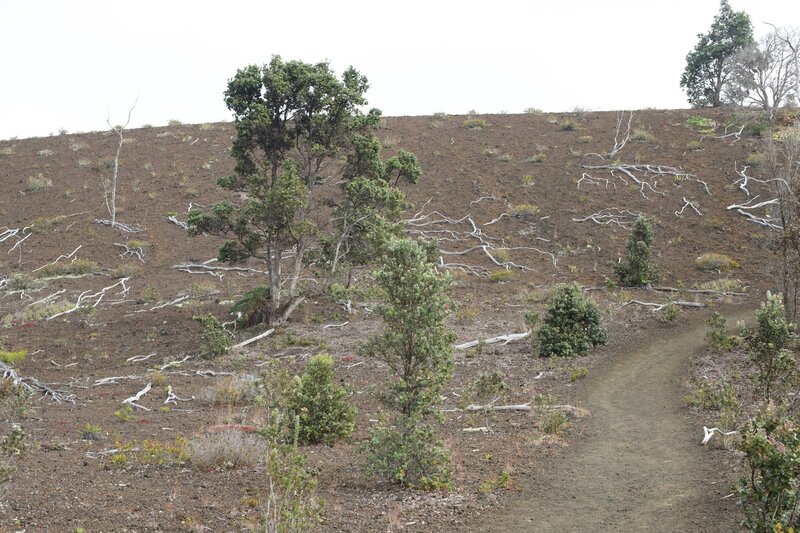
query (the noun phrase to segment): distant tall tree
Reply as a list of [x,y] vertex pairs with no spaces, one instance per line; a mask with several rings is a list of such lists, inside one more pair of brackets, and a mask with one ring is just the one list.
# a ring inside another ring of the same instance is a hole
[[758,44],[753,44],[742,49],[729,59],[731,74],[724,87],[723,96],[725,100],[738,105],[754,104],[762,109],[771,122],[775,117],[777,109],[790,98],[797,89],[797,68],[795,51],[800,43],[800,34],[785,29],[781,29],[764,36]]
[[727,60],[741,50],[753,43],[753,32],[749,16],[744,12],[734,12],[730,6],[728,0],[721,0],[720,9],[708,33],[698,35],[699,40],[693,51],[687,55],[687,64],[680,81],[680,86],[685,89],[690,104],[696,107],[710,106],[717,107],[722,104],[722,89],[730,74],[730,64]]

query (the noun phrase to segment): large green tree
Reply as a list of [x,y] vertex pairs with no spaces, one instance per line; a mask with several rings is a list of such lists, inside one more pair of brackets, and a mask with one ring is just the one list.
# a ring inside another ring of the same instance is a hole
[[716,16],[708,33],[698,35],[699,40],[695,47],[687,56],[687,64],[680,81],[680,86],[686,91],[689,103],[696,107],[710,106],[717,107],[722,104],[722,91],[726,81],[731,73],[730,59],[738,52],[753,43],[753,32],[749,16],[744,11],[736,12],[730,7],[728,0],[721,0],[719,12]]
[[[364,94],[368,87],[367,79],[351,67],[339,79],[325,62],[310,64],[299,61],[285,61],[277,55],[265,66],[251,65],[238,71],[228,83],[225,100],[235,119],[235,136],[230,153],[236,162],[235,175],[218,180],[220,186],[231,191],[244,192],[239,203],[220,202],[207,211],[192,210],[187,221],[192,234],[205,232],[230,236],[219,250],[218,260],[234,263],[253,258],[266,262],[268,284],[259,294],[264,301],[265,311],[255,314],[267,323],[285,319],[304,298],[299,287],[300,273],[311,262],[320,241],[349,243],[359,236],[365,238],[383,215],[395,218],[404,205],[403,193],[396,188],[400,178],[415,182],[420,173],[414,155],[403,151],[385,162],[380,157],[380,144],[371,132],[378,126],[380,110],[361,111],[367,103]],[[337,174],[343,177],[343,185],[339,189],[320,186]],[[362,139],[369,139],[378,148],[365,150]],[[353,185],[365,180],[366,184],[360,188]],[[347,248],[339,245],[340,257]],[[339,214],[332,222],[331,210]],[[369,184],[369,194],[363,193]]]

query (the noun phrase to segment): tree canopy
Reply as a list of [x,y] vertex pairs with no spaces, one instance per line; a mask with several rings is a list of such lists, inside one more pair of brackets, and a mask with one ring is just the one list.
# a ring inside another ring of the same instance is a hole
[[743,11],[735,12],[730,6],[728,0],[720,0],[720,10],[716,16],[708,33],[698,35],[699,40],[695,47],[687,56],[687,64],[680,81],[680,86],[686,91],[689,103],[696,107],[710,106],[717,107],[722,104],[722,90],[726,81],[731,74],[730,64],[727,60],[741,50],[753,43],[753,31],[749,16]]
[[[421,173],[415,155],[401,150],[386,162],[381,158],[379,141],[372,131],[377,127],[381,114],[378,109],[362,110],[366,103],[367,79],[350,66],[338,79],[326,62],[310,64],[299,61],[285,61],[276,56],[265,66],[251,65],[239,70],[229,82],[225,94],[226,105],[234,113],[236,133],[230,153],[236,162],[234,175],[217,180],[220,186],[231,191],[244,192],[241,202],[222,201],[206,211],[194,210],[189,213],[188,223],[191,234],[206,232],[230,236],[220,249],[218,259],[232,264],[252,258],[266,262],[269,286],[258,294],[267,307],[262,313],[253,313],[267,322],[286,318],[303,299],[299,286],[300,272],[314,260],[336,265],[357,243],[362,251],[373,234],[385,235],[406,204],[403,193],[397,187],[400,181],[416,182]],[[335,174],[342,178],[338,195],[317,193]],[[320,261],[320,245],[332,256]]]

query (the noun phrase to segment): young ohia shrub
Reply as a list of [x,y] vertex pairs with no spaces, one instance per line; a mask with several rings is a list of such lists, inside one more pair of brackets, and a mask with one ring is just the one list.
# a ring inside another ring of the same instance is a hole
[[615,265],[614,270],[623,285],[628,286],[641,286],[656,283],[660,280],[659,273],[650,261],[653,234],[651,226],[644,217],[639,217],[636,222],[626,245],[626,262]]
[[289,407],[290,416],[298,416],[300,425],[298,439],[301,444],[311,444],[322,443],[332,446],[336,441],[346,439],[354,431],[357,408],[348,401],[351,393],[348,389],[336,382],[333,358],[327,354],[319,354],[311,358],[305,373],[295,379]]
[[590,347],[607,343],[608,339],[606,332],[602,325],[601,315],[596,303],[590,298],[584,296],[579,286],[575,283],[558,286],[554,297],[550,300],[542,326],[538,332],[539,344],[539,355],[544,357],[586,355]]

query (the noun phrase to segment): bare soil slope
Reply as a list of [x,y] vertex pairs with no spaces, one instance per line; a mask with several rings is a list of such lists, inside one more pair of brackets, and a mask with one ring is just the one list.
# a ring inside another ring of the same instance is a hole
[[[455,273],[453,327],[461,342],[524,330],[523,312],[541,308],[554,283],[577,280],[600,302],[611,343],[588,357],[569,361],[537,359],[526,342],[487,346],[484,350],[455,353],[456,374],[445,390],[442,435],[454,458],[456,489],[448,494],[413,493],[363,475],[358,447],[381,409],[369,391],[386,376],[383,367],[358,355],[358,346],[381,327],[371,313],[368,271],[358,272],[351,310],[326,293],[313,293],[318,282],[310,272],[307,287],[314,296],[275,336],[221,359],[202,360],[200,326],[192,316],[209,313],[228,321],[231,302],[264,281],[262,273],[176,269],[181,264],[213,261],[222,239],[210,236],[188,237],[167,215],[185,220],[187,209],[226,198],[214,181],[233,172],[228,152],[233,133],[231,124],[182,125],[129,131],[120,161],[119,220],[144,229],[130,236],[93,222],[106,216],[101,188],[117,146],[112,135],[93,133],[0,142],[0,339],[4,350],[28,350],[27,359],[13,366],[19,375],[37,379],[73,397],[75,404],[36,397],[35,412],[18,420],[34,445],[5,489],[0,529],[118,531],[241,530],[259,521],[266,485],[263,464],[229,469],[201,469],[192,464],[149,464],[132,451],[126,464],[113,464],[109,450],[197,438],[217,423],[256,423],[261,415],[255,405],[212,399],[238,380],[257,377],[266,361],[276,359],[293,371],[302,371],[309,355],[326,350],[334,357],[338,376],[354,386],[359,413],[352,443],[307,448],[311,463],[321,469],[319,493],[327,501],[323,531],[459,531],[488,513],[546,491],[541,475],[555,463],[587,475],[600,464],[580,454],[617,431],[612,422],[657,415],[675,421],[682,413],[677,392],[664,389],[652,405],[613,392],[629,380],[680,380],[680,366],[665,366],[665,374],[637,375],[637,346],[649,351],[654,333],[667,338],[687,328],[686,348],[702,328],[703,310],[686,309],[672,327],[660,324],[649,308],[623,304],[631,299],[666,302],[670,293],[623,290],[605,282],[626,246],[627,227],[576,220],[614,208],[653,217],[656,234],[655,258],[664,285],[688,287],[741,281],[752,296],[680,295],[706,304],[722,302],[753,307],[773,278],[768,231],[726,207],[747,200],[734,169],[759,149],[757,137],[719,138],[737,118],[715,110],[700,113],[714,121],[715,133],[704,134],[686,122],[696,111],[645,111],[634,114],[633,128],[640,130],[613,159],[600,159],[615,143],[617,113],[482,116],[485,126],[470,130],[465,116],[387,118],[379,132],[388,156],[401,147],[416,153],[424,172],[421,183],[406,190],[415,207],[408,213],[411,236],[440,238],[444,265]],[[526,403],[548,393],[562,403],[593,402],[595,426],[574,418],[562,436],[546,435],[539,412],[465,413],[456,409],[475,399],[474,382],[483,372],[498,372],[506,385],[498,403]],[[727,254],[741,266],[728,273],[698,269],[694,259],[706,252]],[[76,259],[89,262],[88,274],[44,276],[47,264],[71,264]],[[127,421],[116,415],[124,400],[149,384],[153,387]],[[47,319],[74,306],[81,295],[94,294],[128,276],[129,280],[78,311]],[[622,498],[630,487],[623,481],[612,493],[592,494],[592,485],[576,487],[575,498]],[[693,447],[703,424],[697,420],[669,431]],[[135,238],[143,245],[143,260],[125,254],[121,245]],[[510,473],[510,487],[481,491],[504,472]],[[645,187],[618,170],[619,164],[640,165],[634,173]],[[185,401],[165,405],[168,385]],[[87,424],[101,427],[96,439],[84,439]],[[572,374],[588,368],[590,380],[571,381]],[[619,434],[622,458],[633,437]],[[335,169],[330,169],[329,193],[335,193]],[[235,332],[240,341],[262,330]],[[11,417],[0,421],[2,434],[9,430]],[[751,183],[751,195],[770,192]],[[465,432],[473,427],[488,427],[490,432]],[[681,174],[657,174],[666,166]],[[325,225],[326,212],[318,210],[319,224]],[[644,451],[655,432],[640,441]],[[565,477],[554,486],[569,487]]]

